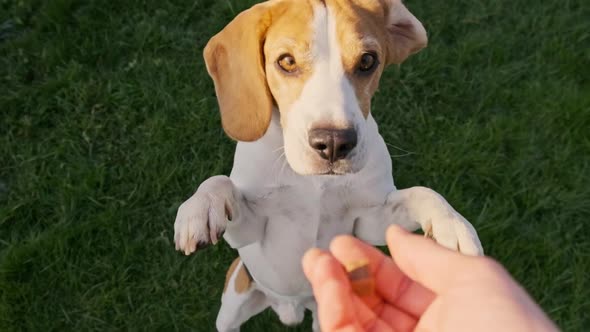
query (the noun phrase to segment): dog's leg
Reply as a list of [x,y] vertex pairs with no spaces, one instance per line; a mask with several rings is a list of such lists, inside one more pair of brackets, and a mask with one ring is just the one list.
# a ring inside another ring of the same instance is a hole
[[421,227],[426,236],[433,238],[440,244],[448,248],[470,255],[482,255],[483,251],[480,241],[474,228],[468,221],[452,208],[448,202],[440,195],[431,189],[423,187],[415,187],[407,189],[394,191],[389,194],[384,205],[367,209],[356,222],[354,232],[356,236],[370,243],[377,245],[385,245],[385,231],[390,224],[398,224],[408,230],[413,231]]
[[248,244],[258,241],[263,233],[264,227],[264,222],[257,219],[247,205],[242,195],[227,176],[215,176],[208,179],[201,184],[195,194],[179,207],[174,225],[176,249],[182,251],[187,255],[211,243],[215,244],[220,236],[225,232],[224,237],[233,248],[240,248]]
[[320,332],[320,328],[318,315],[317,304],[315,300],[311,300],[305,304],[306,309],[310,310],[312,314],[312,331],[315,332]]
[[241,325],[250,318],[267,308],[270,304],[263,292],[257,290],[247,270],[238,257],[232,264],[226,275],[225,285],[222,297],[222,304],[216,322],[217,329],[221,332],[235,332],[239,331]]
[[273,310],[278,316],[280,321],[284,324],[288,326],[293,326],[299,324],[303,321],[305,312],[305,308],[298,303],[287,302],[283,302],[279,299],[274,299],[271,305]]

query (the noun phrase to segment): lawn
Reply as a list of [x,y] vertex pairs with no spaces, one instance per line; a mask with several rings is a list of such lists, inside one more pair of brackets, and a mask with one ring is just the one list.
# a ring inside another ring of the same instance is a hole
[[[230,173],[234,144],[222,132],[212,82],[207,76],[201,54],[203,45],[235,15],[252,4],[253,0],[138,1],[0,0],[0,331],[173,330],[212,331],[226,270],[236,254],[225,242],[187,257],[175,252],[172,240],[175,210],[207,176]],[[430,46],[401,66],[386,70],[372,110],[389,145],[397,187],[428,186],[445,196],[478,230],[487,254],[503,263],[564,331],[587,331],[590,326],[590,6],[586,0],[550,0],[444,1],[406,0],[407,5],[429,30]],[[272,313],[267,312],[246,323],[245,331],[285,330]],[[304,325],[288,331],[309,330],[309,319]]]

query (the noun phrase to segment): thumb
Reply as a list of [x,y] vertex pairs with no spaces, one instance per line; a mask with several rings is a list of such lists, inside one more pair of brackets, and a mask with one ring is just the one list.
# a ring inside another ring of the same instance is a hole
[[457,277],[469,272],[473,266],[476,257],[466,256],[443,247],[430,240],[418,235],[412,234],[404,230],[400,227],[396,225],[391,225],[387,231],[386,238],[389,250],[395,262],[402,271],[410,278],[436,293],[440,293],[449,288],[456,281]]

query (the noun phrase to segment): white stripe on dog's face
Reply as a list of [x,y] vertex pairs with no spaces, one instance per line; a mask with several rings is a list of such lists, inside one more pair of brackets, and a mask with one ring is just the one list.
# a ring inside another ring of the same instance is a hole
[[[286,157],[291,167],[300,174],[320,174],[332,172],[338,174],[355,172],[364,166],[364,129],[365,119],[362,113],[353,87],[347,76],[343,66],[340,45],[337,39],[336,20],[331,13],[329,8],[324,6],[315,6],[314,11],[314,18],[312,24],[313,37],[311,43],[311,74],[304,84],[299,97],[290,105],[286,111],[281,111],[282,122],[283,126]],[[309,134],[311,130],[319,128],[329,130],[352,129],[356,131],[358,144],[347,157],[331,163],[320,157],[319,153],[309,145]]]
[[298,126],[308,130],[315,127],[338,128],[354,127],[363,118],[352,86],[346,75],[342,61],[342,56],[339,43],[337,39],[336,22],[328,7],[316,6],[314,13],[313,29],[315,33],[312,41],[313,73],[305,84],[300,96],[292,107],[298,111],[286,113],[289,123],[292,117],[294,122],[299,121]]

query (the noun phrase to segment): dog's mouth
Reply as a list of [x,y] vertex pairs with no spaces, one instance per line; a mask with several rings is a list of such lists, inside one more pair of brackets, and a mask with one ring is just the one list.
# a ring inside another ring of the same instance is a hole
[[328,176],[335,177],[350,174],[357,173],[348,163],[337,162],[339,163],[319,163],[315,163],[315,167],[309,168],[304,172],[295,172],[305,176]]
[[355,173],[355,171],[350,167],[351,165],[347,162],[339,162],[335,163],[327,163],[326,168],[325,170],[320,170],[317,174],[316,172],[317,175],[336,176],[340,176],[348,174]]
[[294,168],[293,170],[301,175],[310,176],[326,176],[335,177],[342,176],[355,173],[361,170],[359,169],[355,169],[352,164],[346,163],[340,163],[333,164],[327,163],[321,166],[316,163],[313,168],[308,168],[307,171],[302,172],[298,172]]
[[348,174],[353,172],[349,170],[345,171],[339,170],[332,167],[330,167],[328,171],[325,172],[321,175],[329,175],[336,176]]

